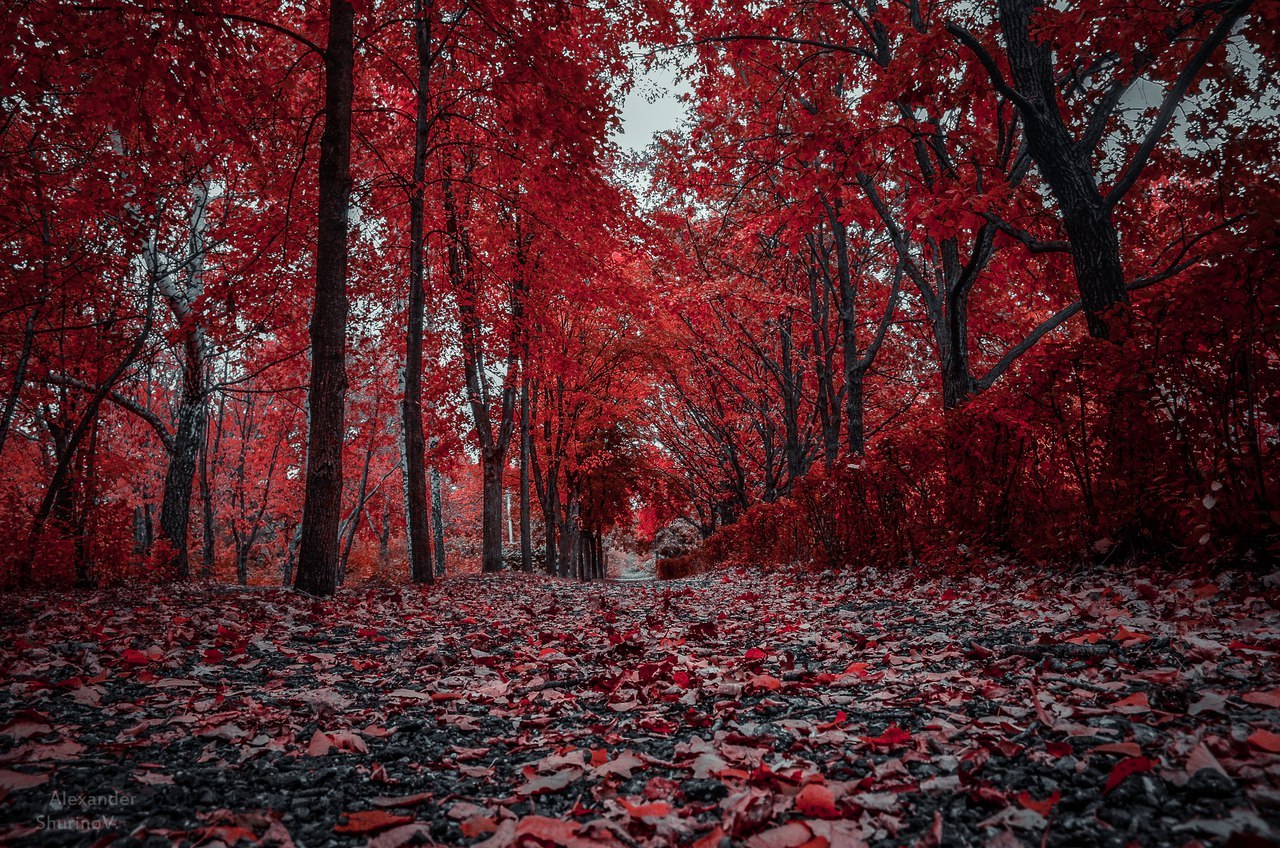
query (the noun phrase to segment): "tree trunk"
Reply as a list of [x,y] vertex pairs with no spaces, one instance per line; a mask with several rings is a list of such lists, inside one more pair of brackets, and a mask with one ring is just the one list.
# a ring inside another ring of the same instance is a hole
[[526,573],[532,573],[533,569],[531,517],[530,470],[529,465],[530,457],[529,387],[525,366],[522,364],[520,407],[519,502],[520,542],[521,570]]
[[43,306],[43,299],[29,314],[24,326],[22,345],[17,362],[12,386],[6,400],[4,412],[0,419],[0,454],[2,454],[22,390],[34,340],[36,323]]
[[247,540],[242,544],[236,544],[236,567],[237,581],[240,586],[246,586],[248,581],[248,565],[249,555],[253,544],[252,540]]
[[96,463],[98,448],[99,424],[95,421],[90,434],[83,467],[78,475],[83,482],[78,504],[72,504],[77,507],[74,512],[74,560],[77,585],[83,588],[93,587],[94,583],[92,575],[92,529],[90,525],[95,501],[97,496],[97,474]]
[[502,533],[502,487],[505,458],[504,453],[497,451],[486,451],[482,453],[483,493],[482,532],[482,573],[493,573],[503,570]]
[[208,433],[201,442],[199,476],[202,510],[201,568],[200,573],[201,579],[210,580],[214,577],[216,556],[215,541],[215,520],[209,471]]
[[[345,535],[345,539],[342,543],[338,571],[338,585],[344,585],[346,577],[348,561],[358,533],[361,515],[369,496],[368,491],[369,473],[374,452],[376,429],[371,425],[368,444],[353,508],[346,522],[340,525],[340,540]],[[373,420],[378,421],[379,403],[375,401]],[[429,578],[430,576],[429,559],[427,559]]]
[[1021,109],[1027,148],[1060,208],[1090,334],[1099,339],[1111,336],[1110,322],[1130,299],[1125,286],[1118,236],[1109,207],[1100,193],[1089,159],[1091,153],[1077,144],[1059,111],[1051,45],[1048,41],[1036,41],[1030,33],[1031,19],[1040,6],[1040,0],[998,0],[999,16],[1014,85],[1027,103]]
[[[179,580],[187,580],[190,576],[188,541],[193,484],[204,439],[206,416],[202,357],[189,353],[183,371],[183,387],[174,435],[173,448],[166,472],[160,514],[160,527],[162,535],[172,549],[170,562],[175,566]],[[188,344],[189,349],[195,344],[193,339]]]
[[345,362],[346,343],[345,332],[348,304],[346,290],[348,217],[351,188],[350,161],[351,107],[353,91],[354,40],[354,8],[351,0],[330,0],[328,44],[325,53],[325,122],[320,144],[318,236],[316,255],[316,291],[310,326],[312,372],[308,395],[308,451],[300,549],[294,585],[297,590],[316,595],[331,595],[337,587],[343,470],[342,459],[346,385]]
[[431,560],[430,520],[425,461],[425,443],[421,402],[423,362],[422,357],[425,310],[424,272],[424,188],[428,123],[430,60],[430,28],[422,0],[416,0],[415,5],[418,60],[418,80],[412,191],[410,201],[408,330],[403,380],[402,423],[405,458],[405,499],[408,553],[411,580],[419,585],[435,582]]
[[[187,267],[185,286],[179,287],[175,268],[165,267],[159,276],[158,284],[183,335],[182,385],[174,432],[173,447],[166,472],[160,515],[161,533],[172,549],[171,560],[179,579],[186,580],[190,575],[188,542],[193,484],[206,426],[206,342],[192,307],[202,292],[209,188],[201,178],[192,185],[192,208],[189,220]],[[154,254],[152,261],[159,268],[159,256]],[[154,239],[148,248],[155,254]]]
[[846,379],[845,415],[847,448],[852,456],[862,455],[865,448],[864,421],[864,393],[865,371],[855,367],[847,372]]
[[564,536],[558,532],[558,517],[559,508],[557,482],[555,478],[548,474],[546,485],[546,497],[543,503],[543,520],[545,531],[545,548],[544,565],[547,575],[555,575],[559,573],[559,564]]
[[134,553],[144,555],[149,552],[152,542],[152,534],[151,505],[147,502],[134,507]]
[[[438,577],[446,574],[446,560],[444,542],[443,500],[442,476],[438,467],[433,466],[430,471],[432,524],[434,536],[433,541],[433,548],[435,560],[435,572]],[[437,444],[437,439],[433,438],[430,443],[433,450]]]
[[281,571],[281,585],[286,587],[292,585],[299,548],[301,542],[302,526],[300,522],[291,534]]

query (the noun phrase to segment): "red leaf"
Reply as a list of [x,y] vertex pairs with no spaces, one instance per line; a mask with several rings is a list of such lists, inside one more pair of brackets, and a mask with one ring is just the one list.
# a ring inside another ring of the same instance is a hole
[[323,731],[316,731],[313,735],[309,743],[307,750],[308,756],[325,756],[332,750],[333,744],[329,737]]
[[672,809],[670,804],[666,802],[658,802],[636,805],[623,798],[618,798],[619,802],[633,818],[660,817],[669,814]]
[[1037,800],[1024,791],[1019,793],[1016,797],[1019,804],[1023,807],[1038,813],[1043,816],[1047,817],[1052,809],[1061,798],[1061,791],[1055,791],[1045,799]]
[[890,725],[882,735],[877,737],[861,737],[864,742],[873,746],[890,748],[904,745],[910,742],[912,738],[910,734],[895,725]]
[[336,833],[351,834],[370,834],[414,821],[413,817],[393,814],[380,809],[347,813],[347,821],[334,827]]
[[134,649],[126,649],[122,656],[122,661],[128,665],[141,666],[148,665],[151,661],[149,657],[141,651]]
[[752,662],[761,661],[767,658],[767,653],[763,650],[757,647],[748,650],[745,655],[745,659]]
[[1129,777],[1135,774],[1149,772],[1154,768],[1155,762],[1148,758],[1140,756],[1128,758],[1120,761],[1112,770],[1107,779],[1104,794],[1109,793]]
[[1269,690],[1259,690],[1246,693],[1240,698],[1247,703],[1274,708],[1280,708],[1280,688],[1276,688]]
[[1109,743],[1101,745],[1091,749],[1091,753],[1110,754],[1120,755],[1130,757],[1138,757],[1142,754],[1140,746],[1135,743],[1128,742],[1126,743]]
[[810,783],[801,789],[795,799],[795,809],[802,815],[810,817],[831,819],[840,818],[840,813],[836,807],[834,794],[828,787],[815,783]]
[[464,836],[468,838],[473,838],[480,835],[493,832],[497,830],[498,825],[495,819],[490,816],[474,816],[459,823],[459,827]]
[[1268,730],[1262,729],[1256,731],[1248,737],[1248,742],[1258,748],[1271,753],[1280,753],[1280,735]]
[[0,790],[10,790],[14,791],[27,789],[47,783],[51,776],[47,773],[28,773],[5,769],[0,771]]
[[1111,707],[1117,712],[1125,714],[1134,714],[1150,712],[1151,708],[1146,693],[1138,693],[1115,702]]
[[698,840],[693,844],[692,848],[717,848],[726,835],[724,830],[720,825],[716,825],[712,831]]

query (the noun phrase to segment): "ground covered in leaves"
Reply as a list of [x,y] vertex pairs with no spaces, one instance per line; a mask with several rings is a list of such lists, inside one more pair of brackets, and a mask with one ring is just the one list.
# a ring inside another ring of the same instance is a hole
[[891,572],[802,578],[736,573],[665,583],[583,585],[512,576],[450,579],[434,590],[387,588],[346,591],[330,602],[281,591],[171,589],[11,596],[0,629],[0,843],[32,844],[373,845],[749,846],[763,848],[880,845],[1268,845],[1280,832],[1279,586],[1265,578],[1180,579],[1131,573],[1028,579],[995,567],[983,576],[919,581]]

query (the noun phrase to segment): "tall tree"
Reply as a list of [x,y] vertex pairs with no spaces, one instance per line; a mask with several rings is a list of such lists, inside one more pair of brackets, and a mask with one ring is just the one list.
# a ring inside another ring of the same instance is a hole
[[354,51],[354,6],[351,0],[330,0],[328,41],[324,53],[325,78],[324,125],[320,141],[318,215],[314,302],[310,324],[312,370],[308,394],[308,447],[299,559],[294,580],[295,589],[315,595],[332,595],[338,584],[343,476],[342,460],[346,394],[347,244],[352,179],[350,170]]

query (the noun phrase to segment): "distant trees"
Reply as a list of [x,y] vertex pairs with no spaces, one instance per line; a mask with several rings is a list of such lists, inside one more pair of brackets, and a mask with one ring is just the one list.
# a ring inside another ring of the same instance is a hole
[[[1075,532],[1107,539],[1139,533],[1145,519],[1120,519],[1100,506],[1117,457],[1162,441],[1148,430],[1166,414],[1194,429],[1210,426],[1207,410],[1129,407],[1136,390],[1127,385],[1167,345],[1197,347],[1195,322],[1167,324],[1192,280],[1210,278],[1224,294],[1253,284],[1227,268],[1236,238],[1257,241],[1276,172],[1264,150],[1277,94],[1274,58],[1266,58],[1280,10],[1276,2],[1177,3],[1145,8],[1103,0],[1063,7],[1031,0],[1003,0],[988,7],[962,3],[725,2],[689,4],[685,21],[696,55],[691,126],[665,140],[659,165],[675,255],[665,269],[691,292],[670,337],[682,360],[666,367],[666,388],[654,401],[660,440],[675,453],[689,518],[707,532],[750,513],[769,538],[787,537],[786,506],[763,508],[794,488],[820,443],[825,463],[793,503],[813,512],[789,525],[857,548],[859,537],[892,539],[896,555],[915,555],[921,535],[957,539],[999,515],[1005,545],[1021,491],[1029,509],[1046,500],[1053,461],[1072,472],[1056,493],[1080,498]],[[1132,339],[1132,372],[1114,371],[1105,351],[1087,353],[1095,369],[1072,368],[1076,397],[1052,382],[976,403],[1035,351],[1031,374],[1066,367],[1041,345],[1075,344],[1079,314],[1089,335],[1124,347],[1133,328],[1154,335]],[[843,418],[849,431],[836,462],[831,425]],[[1110,406],[1130,410],[1124,426],[1099,423]],[[745,526],[734,538],[739,548],[764,544]],[[1203,459],[1188,459],[1185,481],[1197,479]],[[1056,409],[1052,425],[1023,404]],[[1147,308],[1135,319],[1131,303],[1141,290]],[[1253,312],[1241,333],[1254,334],[1262,315]],[[845,518],[824,496],[863,514]],[[1225,349],[1215,370],[1234,368]]]
[[[531,436],[541,425],[529,388],[542,380],[532,353],[565,306],[595,308],[597,281],[636,225],[607,176],[614,88],[627,74],[620,33],[636,31],[638,10],[521,3],[381,2],[360,10],[339,1],[297,15],[257,4],[166,9],[125,2],[66,10],[49,3],[27,4],[8,15],[15,38],[3,55],[13,116],[0,131],[5,172],[2,248],[13,263],[3,286],[0,365],[6,377],[0,440],[8,468],[0,485],[11,508],[4,558],[11,578],[51,576],[74,547],[79,579],[124,575],[123,564],[141,556],[157,576],[190,577],[197,556],[202,577],[228,573],[243,582],[271,573],[309,593],[329,594],[367,549],[386,561],[405,549],[411,578],[425,583],[444,568],[446,473],[466,466],[464,409],[486,474],[484,568],[502,568],[501,506],[512,462],[523,481],[522,550],[533,561]],[[108,485],[99,480],[127,458],[131,471]],[[398,357],[404,388],[385,369]],[[399,406],[396,425],[373,420]],[[595,431],[574,431],[565,449]]]

